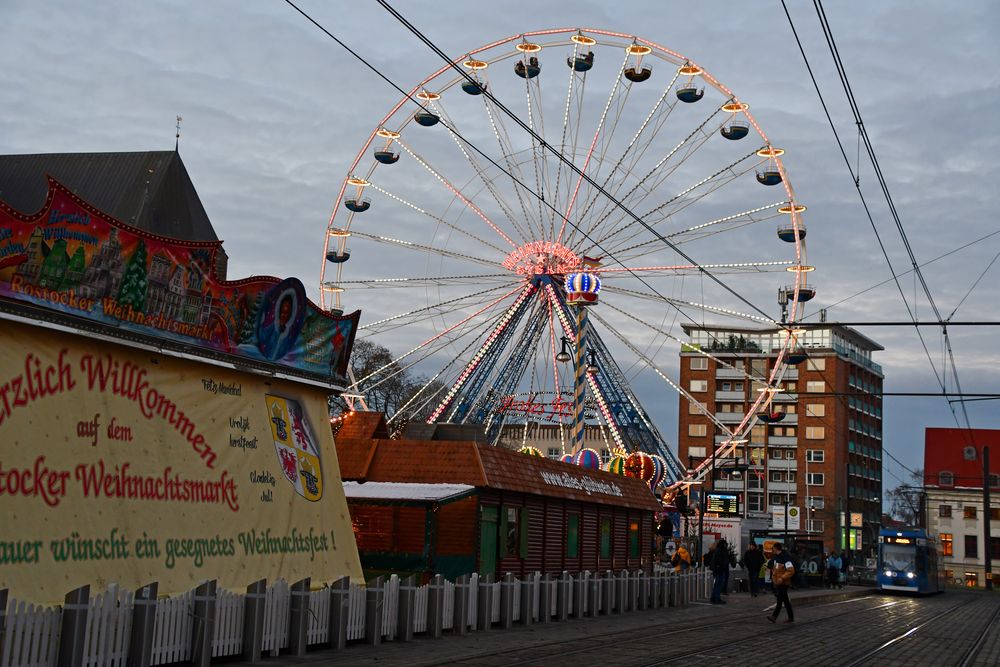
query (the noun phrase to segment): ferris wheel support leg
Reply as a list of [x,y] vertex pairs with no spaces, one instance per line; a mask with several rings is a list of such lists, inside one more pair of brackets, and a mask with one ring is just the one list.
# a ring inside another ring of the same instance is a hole
[[584,401],[586,382],[586,372],[587,364],[585,360],[585,352],[588,335],[588,321],[585,307],[579,305],[576,310],[578,339],[576,349],[574,391],[572,444],[574,454],[582,450],[584,442]]

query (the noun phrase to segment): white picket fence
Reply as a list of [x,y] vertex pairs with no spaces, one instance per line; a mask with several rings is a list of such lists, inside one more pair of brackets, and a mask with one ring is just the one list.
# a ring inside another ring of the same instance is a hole
[[[710,596],[711,580],[709,573],[696,570],[685,573],[606,573],[602,576],[586,574],[553,578],[534,573],[522,581],[515,578],[488,583],[475,574],[460,578],[458,584],[439,578],[406,592],[412,594],[412,633],[430,632],[431,597],[440,587],[440,628],[460,633],[480,628],[480,595],[490,595],[488,614],[491,625],[538,621],[547,613],[547,619],[624,612],[663,606],[679,606]],[[5,621],[0,628],[0,667],[54,667],[57,661],[63,608],[35,606],[10,598]],[[88,601],[83,654],[84,667],[125,667],[128,655],[135,595],[113,585]],[[373,594],[381,617],[380,640],[395,640],[405,633],[399,626],[402,581],[394,575],[367,585],[351,584],[347,587],[348,605],[342,628],[348,641],[365,640],[376,643],[367,631],[368,596]],[[195,619],[194,590],[180,596],[157,599],[152,635],[151,665],[164,665],[192,660]],[[211,657],[218,658],[243,654],[246,649],[244,635],[247,596],[221,589],[215,596]],[[265,589],[261,651],[276,655],[290,646],[292,589],[281,579]],[[326,586],[310,592],[304,619],[306,645],[321,645],[331,642],[334,590]],[[464,616],[456,611],[456,596],[465,591]],[[522,607],[522,595],[531,595],[531,604]],[[464,620],[465,628],[456,627],[457,620]],[[542,609],[542,600],[548,600],[548,609]],[[525,610],[532,618],[521,619]]]

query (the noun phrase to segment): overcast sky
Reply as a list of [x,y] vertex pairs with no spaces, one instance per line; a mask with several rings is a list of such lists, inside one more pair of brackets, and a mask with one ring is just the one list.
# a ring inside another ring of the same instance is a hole
[[[253,274],[296,275],[316,294],[328,218],[346,171],[374,128],[400,96],[282,1],[41,2],[0,0],[0,102],[0,153],[171,150],[176,115],[184,116],[179,150],[228,254],[231,279]],[[519,2],[492,3],[398,2],[396,7],[448,53],[456,56],[508,35],[554,27],[593,27],[638,35],[683,54],[702,65],[747,103],[774,145],[787,149],[785,161],[799,200],[807,204],[808,248],[818,294],[807,313],[828,305],[831,321],[899,321],[909,317],[892,282],[839,304],[840,300],[891,277],[794,41],[780,2],[580,2]],[[992,205],[998,180],[999,47],[993,32],[1000,23],[1000,6],[992,2],[880,2],[827,2],[829,21],[869,134],[918,261],[926,262],[999,229]],[[302,1],[301,7],[407,90],[442,65],[441,61],[374,3]],[[956,425],[944,399],[885,398],[884,448],[912,469],[922,466],[923,427]],[[792,15],[849,156],[855,160],[858,137],[811,2],[789,0]],[[939,387],[913,328],[858,327],[887,348],[874,357],[885,367],[886,391],[935,391]],[[925,277],[942,313],[947,317],[1000,249],[1000,233],[926,266]],[[961,387],[967,392],[998,392],[996,328],[951,328]],[[910,265],[869,165],[861,158],[861,184],[896,270],[907,271]],[[1000,320],[1000,261],[956,312],[954,320]],[[346,301],[347,309],[362,308],[364,322],[415,307],[368,291]],[[1000,428],[1000,402],[968,403],[973,427]],[[676,440],[675,398],[653,407],[669,441]],[[934,317],[909,273],[900,282],[921,320]],[[944,356],[940,333],[927,326],[923,335],[940,374]],[[639,394],[663,395],[665,385],[645,375],[636,380]],[[386,208],[378,223],[396,237],[402,218]],[[884,483],[889,488],[907,473],[887,457]],[[399,331],[385,341],[398,351],[421,340]],[[676,375],[676,353],[660,357],[664,369]],[[375,278],[370,254],[355,275]],[[732,261],[722,247],[718,257],[699,257],[699,262]]]

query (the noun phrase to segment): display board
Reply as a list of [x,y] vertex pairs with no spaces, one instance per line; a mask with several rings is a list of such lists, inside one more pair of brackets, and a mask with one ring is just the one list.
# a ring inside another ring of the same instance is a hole
[[707,513],[713,513],[719,516],[728,517],[739,516],[740,512],[739,503],[739,498],[738,494],[707,493],[706,498],[706,509]]
[[260,578],[294,581],[310,575],[315,585],[348,576],[360,581],[362,575],[328,420],[326,391],[309,385],[260,376],[0,319],[0,539],[0,586],[29,601],[54,602],[79,585],[90,584],[98,590],[113,582],[131,589],[156,580],[162,593],[177,594],[213,578],[224,588],[241,589]]

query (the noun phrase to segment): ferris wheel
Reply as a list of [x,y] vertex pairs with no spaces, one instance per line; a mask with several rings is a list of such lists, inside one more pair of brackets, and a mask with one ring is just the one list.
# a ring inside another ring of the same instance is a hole
[[[693,60],[641,37],[601,30],[573,28],[523,33],[473,49],[419,82],[375,126],[347,171],[326,231],[320,289],[323,307],[340,310],[347,300],[367,313],[357,337],[379,341],[399,354],[394,363],[353,381],[350,392],[361,395],[401,370],[420,369],[428,378],[399,413],[423,412],[427,421],[481,424],[493,441],[509,425],[545,420],[568,428],[574,419],[598,425],[613,451],[658,453],[666,463],[668,482],[691,477],[655,424],[678,394],[717,425],[730,452],[768,409],[771,393],[762,390],[739,423],[722,422],[675,378],[680,349],[713,358],[711,348],[684,347],[680,322],[779,326],[786,334],[768,377],[746,376],[767,389],[778,385],[787,363],[802,359],[793,326],[816,289],[807,283],[806,228],[781,156],[740,98]],[[753,306],[777,291],[788,296],[780,323]],[[573,304],[584,293],[598,294],[600,305],[584,309]],[[583,396],[586,409],[566,410]]]

